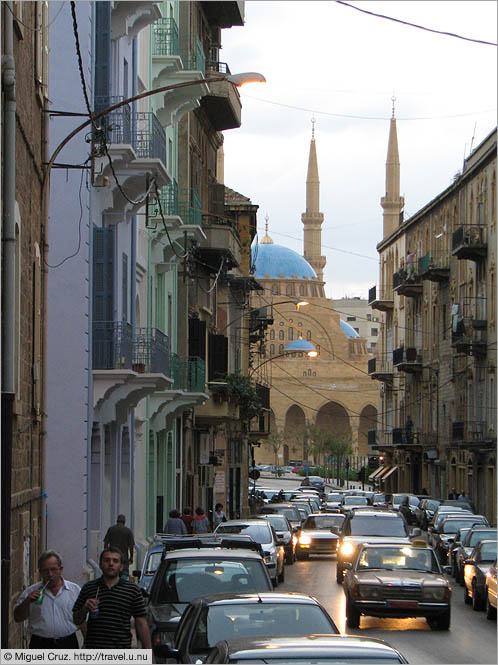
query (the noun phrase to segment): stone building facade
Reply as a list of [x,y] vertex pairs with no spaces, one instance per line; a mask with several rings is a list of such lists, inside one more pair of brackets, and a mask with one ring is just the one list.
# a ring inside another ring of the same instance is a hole
[[46,160],[47,118],[44,111],[47,107],[47,7],[45,2],[2,2],[2,126],[3,132],[2,169],[2,486],[2,646],[22,647],[22,625],[13,623],[12,602],[23,589],[38,578],[37,559],[45,545],[45,499],[44,486],[46,410],[45,398],[46,248],[46,211],[43,194],[44,164]]
[[380,313],[382,324],[375,356],[369,363],[369,374],[380,382],[379,425],[370,435],[370,445],[384,454],[384,469],[377,474],[377,480],[386,490],[416,492],[424,488],[433,496],[446,497],[452,487],[465,492],[479,511],[486,513],[491,521],[496,521],[496,129],[465,160],[462,170],[447,188],[409,219],[402,220],[403,201],[399,195],[399,160],[395,117],[391,121],[386,176],[386,196],[381,200],[384,211],[384,237],[378,246],[381,267],[379,285],[369,290],[369,302],[375,314]]

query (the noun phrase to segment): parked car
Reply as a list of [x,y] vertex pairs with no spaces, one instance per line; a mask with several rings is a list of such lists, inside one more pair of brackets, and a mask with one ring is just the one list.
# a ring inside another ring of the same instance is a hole
[[174,537],[161,534],[156,534],[146,553],[145,554],[141,570],[133,570],[132,573],[138,581],[138,586],[145,591],[149,588],[155,573],[160,564],[164,549],[164,545],[168,540],[172,541]]
[[469,528],[466,534],[463,538],[460,544],[456,549],[454,560],[455,580],[461,584],[463,584],[463,563],[466,558],[470,556],[474,547],[482,540],[486,539],[493,540],[497,538],[497,532],[496,528],[485,527],[481,526],[474,526]]
[[281,514],[267,514],[265,515],[253,515],[250,519],[265,519],[272,525],[283,544],[285,555],[285,563],[292,565],[296,558],[296,549],[297,539],[293,528],[285,515]]
[[431,548],[401,544],[367,543],[359,547],[353,560],[345,564],[346,569],[343,586],[346,597],[346,620],[348,628],[358,628],[361,614],[382,617],[425,617],[431,628],[445,630],[449,629],[451,614],[451,588]]
[[429,522],[429,526],[434,525],[438,518],[440,519],[443,514],[451,514],[460,512],[464,512],[472,514],[475,512],[471,510],[469,506],[447,505],[441,505],[437,509],[433,517]]
[[249,520],[230,520],[220,523],[215,529],[214,534],[221,537],[242,534],[250,536],[255,542],[260,544],[263,550],[265,563],[267,567],[274,586],[277,587],[279,582],[284,582],[285,578],[285,574],[284,559],[285,555],[283,545],[283,540],[278,537],[271,523],[266,520],[259,519],[255,520],[247,519]]
[[325,502],[325,509],[329,512],[338,512],[344,494],[334,492],[326,495]]
[[486,574],[486,583],[485,581],[486,589],[485,595],[486,609],[486,615],[488,619],[496,619],[497,615],[497,562],[496,559]]
[[467,604],[472,604],[473,609],[477,611],[484,609],[486,595],[486,575],[488,571],[497,557],[497,540],[481,540],[473,550],[470,556],[464,560],[463,576],[464,586],[464,602]]
[[427,530],[428,526],[441,502],[440,500],[428,497],[424,498],[421,498],[420,502],[414,509],[415,520],[417,525],[423,530]]
[[344,664],[353,663],[387,663],[391,664],[408,662],[402,654],[387,643],[381,640],[350,635],[323,635],[315,634],[310,635],[281,637],[247,638],[232,640],[224,640],[217,643],[210,653],[205,662],[210,663],[269,663],[286,663],[290,665],[294,663],[340,663]]
[[232,592],[260,592],[272,590],[272,583],[263,559],[261,546],[249,538],[216,538],[210,533],[206,538],[188,536],[165,543],[163,556],[148,590],[147,619],[149,626],[153,645],[172,644],[174,634],[181,616],[188,604],[200,594],[209,593],[214,590]]
[[205,660],[210,650],[221,640],[247,637],[326,633],[339,634],[338,628],[322,605],[314,598],[306,594],[294,593],[276,593],[206,595],[193,601],[186,610],[178,627],[174,648],[155,650],[157,656],[175,659],[181,663],[192,663]]
[[261,515],[275,513],[285,515],[295,531],[299,531],[301,529],[302,521],[300,514],[295,505],[289,502],[290,503],[277,503],[264,505],[260,511]]
[[416,524],[415,511],[416,507],[420,504],[420,499],[416,495],[404,493],[395,493],[391,495],[391,498],[388,504],[388,507],[393,510],[399,510],[401,504],[404,498],[408,496],[409,502],[409,507],[411,515],[411,518],[408,520],[410,524]]
[[378,510],[372,508],[365,510],[360,509],[351,511],[346,517],[339,533],[340,539],[338,545],[337,556],[336,579],[338,583],[342,583],[346,563],[352,561],[359,546],[367,542],[372,543],[411,544],[410,537],[418,537],[421,533],[420,529],[414,528],[410,532],[405,521],[398,511]]
[[448,561],[448,552],[450,544],[458,530],[465,526],[472,526],[477,524],[481,524],[488,527],[488,522],[484,515],[465,514],[461,513],[456,516],[449,516],[441,521],[439,525],[430,530],[430,544],[434,549],[441,563],[445,565]]
[[298,541],[296,554],[298,559],[303,560],[307,560],[311,554],[333,554],[337,551],[338,534],[345,517],[339,513],[333,514],[323,513],[311,514],[304,523]]

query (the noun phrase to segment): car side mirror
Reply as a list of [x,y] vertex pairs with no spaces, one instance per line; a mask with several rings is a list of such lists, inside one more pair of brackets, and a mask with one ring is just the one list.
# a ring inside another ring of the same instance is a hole
[[345,562],[343,565],[343,569],[348,570],[352,570],[353,566],[351,562]]
[[141,576],[141,571],[139,570],[133,570],[132,573],[133,576],[139,580]]
[[451,575],[452,571],[452,566],[451,566],[446,565],[442,567],[444,573],[448,575]]
[[410,535],[413,537],[417,537],[421,536],[422,532],[420,528],[416,527],[414,528],[412,528],[411,531]]

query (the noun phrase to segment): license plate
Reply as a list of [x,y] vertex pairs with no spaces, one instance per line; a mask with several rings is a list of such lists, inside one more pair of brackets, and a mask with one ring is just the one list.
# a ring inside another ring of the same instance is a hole
[[386,603],[387,607],[392,608],[417,608],[418,606],[418,602],[416,601],[391,600],[390,600],[389,599]]

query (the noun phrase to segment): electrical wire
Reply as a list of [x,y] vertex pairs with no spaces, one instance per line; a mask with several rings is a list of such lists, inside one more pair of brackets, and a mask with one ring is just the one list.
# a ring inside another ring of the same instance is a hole
[[[187,249],[183,255],[178,254],[171,239],[163,212],[157,183],[154,179],[154,184],[157,202],[163,226],[167,236],[169,244],[175,255],[179,259],[185,259],[191,251]],[[163,246],[165,246],[162,242]]]
[[9,4],[4,4],[11,13],[15,21],[34,33],[37,32],[48,29],[50,27],[54,24],[65,5],[67,0],[63,0],[61,6],[54,17],[51,22],[46,25],[39,26],[38,28],[34,28],[29,26],[25,23],[17,16],[15,14]]
[[350,4],[341,0],[336,0],[336,3],[341,5],[346,6],[366,14],[380,18],[386,19],[398,23],[411,27],[434,33],[480,44],[486,45],[497,46],[496,43],[466,37],[452,32],[442,31],[430,28],[385,15],[373,12]]

